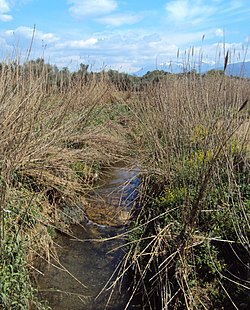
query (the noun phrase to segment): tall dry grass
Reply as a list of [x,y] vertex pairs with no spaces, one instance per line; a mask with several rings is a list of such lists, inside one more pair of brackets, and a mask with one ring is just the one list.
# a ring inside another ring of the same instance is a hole
[[[128,154],[140,163],[145,182],[141,187],[141,205],[131,230],[128,234],[127,255],[124,260],[123,273],[132,268],[135,273],[135,280],[131,298],[139,292],[143,292],[142,306],[149,309],[211,309],[221,305],[241,307],[232,292],[237,290],[244,306],[249,279],[241,275],[248,272],[249,248],[249,86],[249,80],[230,78],[219,74],[205,77],[196,74],[170,75],[154,83],[142,86],[137,93],[130,91],[128,96],[121,95],[121,87],[116,89],[107,81],[105,74],[91,75],[83,79],[66,71],[56,76],[42,60],[37,64],[30,61],[26,66],[10,61],[1,65],[0,94],[0,167],[1,257],[4,267],[1,272],[7,284],[2,292],[2,305],[11,308],[13,300],[26,310],[33,302],[39,309],[40,305],[30,293],[30,287],[23,286],[23,291],[14,291],[15,283],[29,283],[26,265],[36,273],[35,257],[40,256],[49,261],[51,252],[55,258],[52,239],[55,229],[69,232],[69,224],[80,219],[84,214],[85,197],[90,189],[96,170],[96,165],[104,165],[123,160]],[[115,103],[118,99],[126,110],[121,113]],[[237,275],[230,266],[234,259]],[[21,269],[24,277],[15,278]],[[22,254],[22,259],[16,260],[17,253]]]
[[240,308],[246,306],[249,301],[247,297],[249,292],[249,227],[249,106],[250,94],[249,81],[241,78],[231,78],[221,74],[203,76],[194,72],[190,74],[171,75],[145,88],[134,103],[133,110],[139,121],[137,140],[140,160],[145,177],[141,200],[144,201],[133,228],[130,233],[129,251],[124,263],[124,271],[131,267],[137,275],[133,289],[134,295],[143,292],[142,304],[145,309],[213,309],[217,307]]
[[[117,133],[117,128],[113,128],[105,123],[95,123],[97,115],[104,107],[110,103],[112,88],[103,74],[89,76],[88,80],[84,80],[67,72],[63,75],[55,75],[42,60],[37,63],[31,61],[26,64],[21,64],[17,61],[2,62],[0,69],[0,182],[1,190],[0,194],[1,236],[1,261],[4,267],[1,271],[1,277],[5,282],[5,286],[1,287],[1,306],[10,309],[15,303],[19,303],[20,308],[27,309],[34,300],[29,288],[24,292],[18,291],[18,287],[22,287],[21,277],[15,278],[21,268],[18,264],[22,261],[24,275],[23,280],[28,283],[26,270],[28,265],[34,273],[39,272],[36,268],[36,256],[42,256],[49,262],[50,252],[54,250],[52,238],[55,230],[69,231],[69,223],[80,221],[84,215],[84,207],[86,203],[86,197],[92,186],[99,165],[108,165],[123,158],[127,151],[125,143]],[[22,257],[19,261],[12,252],[22,253]],[[13,250],[19,242],[25,251],[19,249]]]

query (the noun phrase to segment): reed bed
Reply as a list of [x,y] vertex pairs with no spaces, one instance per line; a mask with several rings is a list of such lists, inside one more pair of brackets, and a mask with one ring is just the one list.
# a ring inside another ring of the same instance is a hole
[[140,166],[143,181],[140,189],[139,206],[132,215],[131,227],[127,233],[126,254],[119,267],[121,271],[114,284],[118,285],[125,274],[132,271],[134,278],[131,287],[131,301],[139,296],[142,309],[244,309],[249,303],[249,200],[249,105],[250,95],[249,80],[225,76],[228,58],[226,56],[224,72],[202,75],[194,71],[182,74],[170,74],[153,81],[142,82],[122,75],[117,80],[115,72],[92,74],[73,74],[66,70],[58,72],[41,59],[20,64],[19,60],[2,62],[0,69],[0,164],[1,265],[0,306],[4,309],[47,309],[47,305],[38,299],[34,283],[40,271],[36,261],[38,257],[48,262],[57,255],[52,242],[57,230],[71,235],[70,224],[79,223],[85,215],[86,198],[103,166],[107,166],[115,162],[135,162]]
[[117,127],[108,126],[108,120],[102,121],[97,121],[97,117],[111,102],[112,87],[103,74],[98,75],[93,74],[87,79],[74,75],[69,72],[57,74],[42,59],[36,62],[32,61],[22,64],[17,61],[2,62],[0,70],[0,175],[1,254],[1,274],[0,307],[4,309],[26,309],[34,307],[42,309],[46,306],[38,301],[35,288],[31,285],[39,272],[37,264],[37,257],[42,257],[49,262],[51,253],[54,257],[53,237],[56,231],[70,232],[70,224],[81,221],[85,215],[86,198],[102,165],[106,166],[123,158],[127,152],[126,142],[117,133]]
[[128,253],[124,260],[123,271],[131,268],[136,275],[132,291],[134,296],[142,294],[142,307],[146,309],[245,309],[249,303],[249,252],[250,248],[249,237],[249,130],[249,105],[250,95],[249,80],[229,77],[222,73],[203,76],[192,72],[179,75],[170,75],[147,87],[138,94],[138,98],[134,101],[133,110],[138,120],[137,141],[144,180],[140,199],[141,209],[136,212],[136,219],[129,234]]

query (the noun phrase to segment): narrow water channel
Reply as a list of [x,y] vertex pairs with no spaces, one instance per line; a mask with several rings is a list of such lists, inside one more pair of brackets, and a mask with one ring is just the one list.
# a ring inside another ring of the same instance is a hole
[[[103,186],[97,189],[93,198],[92,208],[86,212],[90,218],[83,221],[80,225],[76,225],[72,227],[73,234],[76,238],[72,238],[66,235],[60,234],[56,240],[59,248],[58,255],[58,262],[47,265],[44,271],[44,276],[39,276],[38,287],[42,298],[48,300],[49,306],[54,310],[102,310],[106,309],[115,310],[120,310],[124,309],[130,297],[128,292],[129,282],[128,276],[124,276],[121,285],[111,286],[115,280],[117,275],[116,271],[121,263],[124,255],[124,250],[122,246],[127,241],[121,236],[129,226],[127,219],[137,194],[137,190],[140,183],[138,169],[127,169],[118,167],[110,169],[107,173],[106,177],[102,180]],[[131,305],[126,309],[138,309],[139,306]]]

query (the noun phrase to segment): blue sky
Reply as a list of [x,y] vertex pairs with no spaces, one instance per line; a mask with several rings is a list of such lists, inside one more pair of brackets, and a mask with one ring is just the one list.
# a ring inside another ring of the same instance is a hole
[[19,0],[0,0],[0,59],[14,58],[18,55],[25,55],[31,40],[34,24],[36,29],[31,58],[44,57],[46,61],[61,67],[66,66],[74,69],[81,63],[89,64],[96,70],[104,68],[111,68],[133,73],[148,64],[163,63],[176,60],[178,55],[180,60],[187,58],[193,47],[195,57],[202,55],[204,61],[218,61],[223,53],[223,47],[230,50],[232,54],[232,61],[250,60],[250,54],[247,49],[250,32],[250,0],[142,0]]

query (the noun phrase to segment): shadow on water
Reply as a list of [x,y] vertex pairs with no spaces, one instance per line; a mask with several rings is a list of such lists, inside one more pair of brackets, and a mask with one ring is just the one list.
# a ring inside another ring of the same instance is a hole
[[[44,276],[40,276],[38,282],[39,291],[42,298],[48,300],[49,306],[54,310],[62,310],[66,309],[77,310],[101,310],[105,309],[118,310],[124,309],[130,297],[129,290],[129,276],[125,274],[122,279],[122,283],[118,283],[114,287],[112,284],[115,280],[124,255],[124,250],[122,246],[126,241],[121,235],[128,229],[129,224],[125,225],[126,219],[123,213],[129,214],[137,194],[137,190],[140,183],[139,173],[137,169],[131,170],[123,168],[112,168],[103,182],[105,184],[95,191],[97,209],[93,208],[92,214],[90,216],[91,220],[86,220],[79,225],[72,226],[72,234],[75,238],[60,234],[55,241],[58,245],[58,261],[52,261],[52,264],[47,264],[44,271]],[[132,304],[126,309],[140,309],[139,305]],[[117,210],[123,210],[122,218]],[[103,212],[99,212],[101,208]]]

